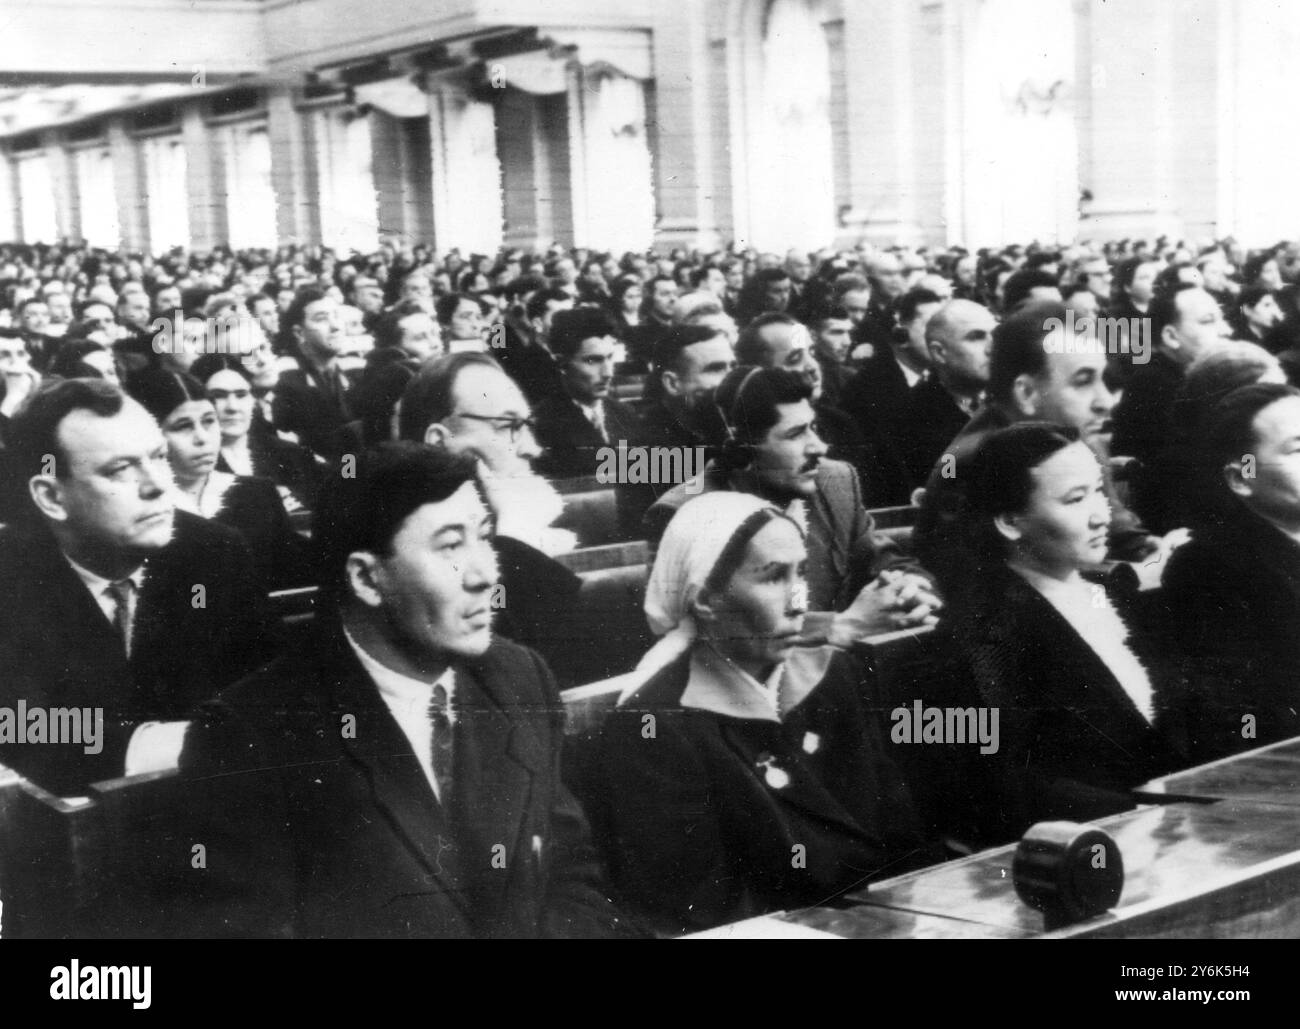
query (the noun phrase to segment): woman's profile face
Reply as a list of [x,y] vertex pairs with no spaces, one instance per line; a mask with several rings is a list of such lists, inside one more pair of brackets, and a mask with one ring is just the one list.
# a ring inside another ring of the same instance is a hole
[[192,482],[209,474],[217,463],[221,440],[220,426],[216,410],[209,400],[185,402],[177,406],[163,422],[162,428],[168,442],[169,458],[175,477],[181,482]]
[[741,564],[722,593],[705,598],[712,615],[705,631],[718,649],[752,674],[771,667],[788,657],[802,628],[806,606],[805,566],[807,554],[803,540],[797,528],[785,518],[774,518],[751,539]]
[[1107,550],[1107,536],[1111,515],[1100,466],[1090,449],[1083,442],[1076,442],[1056,452],[1030,471],[1033,489],[1026,507],[1021,513],[1001,517],[1003,532],[1012,538],[1015,555],[1033,567],[1048,574],[1062,576],[1083,566],[1104,560]]

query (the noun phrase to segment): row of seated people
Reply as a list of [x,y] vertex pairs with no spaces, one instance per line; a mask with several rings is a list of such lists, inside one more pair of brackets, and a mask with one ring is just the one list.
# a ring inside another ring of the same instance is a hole
[[[105,746],[96,754],[7,743],[5,762],[58,789],[173,762],[182,743],[201,756],[204,727],[237,733],[190,767],[234,762],[223,774],[194,773],[204,789],[249,788],[259,800],[198,805],[197,817],[257,809],[285,817],[264,835],[267,874],[221,887],[242,914],[221,916],[229,931],[528,934],[541,929],[548,875],[581,854],[584,883],[595,883],[582,816],[554,775],[559,745],[553,678],[545,662],[490,638],[493,588],[505,585],[500,634],[551,648],[591,628],[566,624],[574,577],[554,561],[556,496],[530,474],[530,409],[518,388],[487,355],[462,353],[429,363],[405,387],[396,420],[410,448],[330,476],[316,529],[328,599],[319,630],[336,636],[279,659],[231,695],[238,715],[188,715],[269,656],[254,570],[240,537],[173,507],[167,444],[150,412],[108,385],[78,378],[44,386],[16,416],[9,433],[24,493],[4,545],[6,699],[11,707],[107,706]],[[1081,585],[1083,567],[1112,552],[1109,485],[1087,430],[1105,355],[1051,339],[1061,329],[1036,310],[997,326],[991,354],[1009,421],[1050,420],[991,432],[966,470],[936,475],[965,491],[942,507],[950,535],[972,539],[974,575],[933,575],[896,552],[867,519],[856,474],[826,455],[806,378],[781,368],[736,368],[709,401],[728,431],[715,463],[660,507],[681,507],[662,530],[647,605],[653,629],[686,645],[646,665],[658,692],[631,694],[632,709],[663,699],[667,712],[705,710],[728,719],[767,697],[779,725],[833,668],[842,678],[854,643],[883,629],[939,625],[955,668],[934,680],[939,692],[1006,711],[1001,759],[955,773],[942,759],[909,784],[890,769],[889,748],[856,731],[854,756],[824,745],[817,718],[796,740],[776,740],[735,769],[701,757],[706,772],[744,774],[785,819],[784,791],[825,761],[845,759],[881,806],[857,797],[839,820],[876,856],[850,866],[819,859],[818,872],[853,867],[857,881],[904,867],[944,837],[996,843],[1035,817],[1091,817],[1128,802],[1124,789],[1180,763],[1295,733],[1285,612],[1296,578],[1289,557],[1287,460],[1300,397],[1278,382],[1230,390],[1271,373],[1248,353],[1207,354],[1198,414],[1188,422],[1208,487],[1195,538],[1174,552],[1151,637],[1165,652],[1157,669],[1139,625],[1125,626],[1126,603]],[[798,900],[805,865],[777,861],[729,826],[700,883],[671,878],[652,899],[638,883],[645,867],[694,868],[693,855],[656,855],[680,836],[636,833],[605,817],[636,806],[623,789],[612,798],[587,797],[605,840],[615,895],[634,915],[632,924],[670,931]],[[370,697],[366,759],[402,754],[402,798],[374,796],[354,776],[314,778],[352,738],[343,708],[340,733],[321,733],[321,704],[340,667],[364,672],[394,721]],[[403,746],[392,732],[462,739],[452,716],[428,713],[429,684],[496,647],[500,661],[478,678],[533,683],[507,702],[485,696],[461,707],[465,747]],[[325,904],[365,862],[368,838],[386,875],[371,886],[413,904],[379,913],[373,890],[342,910]],[[401,892],[446,841],[469,854],[459,885]],[[946,781],[982,785],[971,805],[906,814],[903,794]],[[390,840],[339,835],[369,821],[367,803],[399,808],[406,865]],[[305,853],[318,853],[318,907],[283,908]],[[499,820],[467,793],[463,811],[438,807],[443,772],[484,789]],[[443,452],[475,460],[449,492],[445,467],[426,470],[441,485],[424,495],[418,465]],[[613,718],[599,760],[633,765],[661,751],[632,753]],[[461,501],[454,529],[411,523],[454,495]],[[230,864],[256,850],[243,826],[216,826],[208,839],[231,835]],[[733,496],[760,498],[759,509],[718,537]],[[547,810],[518,806],[516,790],[531,776]],[[301,763],[277,756],[287,740],[323,749]],[[326,811],[342,789],[357,820],[342,823]],[[889,818],[920,827],[882,844]],[[1246,545],[1263,584],[1235,570]],[[523,890],[533,907],[505,909],[508,889]],[[677,905],[695,887],[717,905]],[[694,820],[726,813],[686,800]],[[487,873],[525,865],[526,883]],[[1162,564],[1169,544],[1149,540],[1147,554]],[[1221,611],[1234,611],[1233,639],[1224,638]],[[283,891],[264,907],[246,892]],[[574,916],[555,931],[592,931]],[[863,702],[865,672],[847,672]],[[533,720],[516,740],[511,720]],[[460,557],[481,550],[482,568]]]

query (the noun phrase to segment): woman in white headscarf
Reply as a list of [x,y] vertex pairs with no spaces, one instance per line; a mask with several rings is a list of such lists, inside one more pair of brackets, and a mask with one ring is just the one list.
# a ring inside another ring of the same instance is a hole
[[644,603],[651,626],[662,638],[640,666],[648,678],[624,698],[603,727],[598,770],[612,810],[602,814],[610,835],[611,873],[626,902],[663,932],[691,931],[778,909],[822,903],[853,887],[915,867],[932,856],[922,845],[910,796],[885,752],[887,746],[863,701],[867,670],[852,656],[829,648],[800,646],[806,591],[802,578],[806,555],[802,531],[787,515],[751,494],[716,492],[699,496],[682,507],[664,533]]

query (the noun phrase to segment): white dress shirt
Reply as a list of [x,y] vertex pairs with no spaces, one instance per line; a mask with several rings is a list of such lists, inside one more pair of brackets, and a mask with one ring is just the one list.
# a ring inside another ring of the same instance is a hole
[[452,700],[455,688],[454,669],[450,666],[435,680],[428,682],[410,677],[388,668],[369,655],[345,628],[346,638],[362,666],[376,686],[384,702],[413,749],[421,768],[435,795],[441,800],[439,787],[432,763],[433,726],[429,716],[429,709],[435,685],[441,683],[446,691],[449,704],[448,718],[454,726],[456,719],[456,712]]

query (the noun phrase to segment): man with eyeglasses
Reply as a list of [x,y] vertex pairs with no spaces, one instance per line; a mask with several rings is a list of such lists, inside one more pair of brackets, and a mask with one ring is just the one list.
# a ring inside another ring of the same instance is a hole
[[543,453],[535,437],[531,408],[518,386],[490,355],[474,352],[449,354],[426,364],[409,384],[399,403],[400,438],[433,446],[475,459],[479,485],[496,521],[496,543],[505,602],[498,614],[497,632],[540,651],[562,683],[568,682],[573,648],[557,625],[560,613],[573,610],[581,583],[577,576],[550,556],[574,549],[577,537],[571,532],[551,527],[563,512],[563,499],[531,466]]

